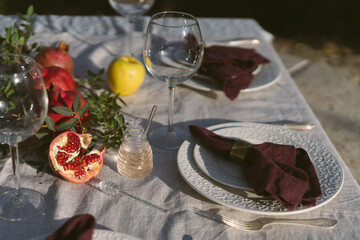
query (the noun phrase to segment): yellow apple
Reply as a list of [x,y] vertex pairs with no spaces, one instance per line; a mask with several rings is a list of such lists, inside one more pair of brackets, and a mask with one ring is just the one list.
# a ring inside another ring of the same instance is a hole
[[114,93],[118,93],[123,96],[129,95],[136,91],[140,87],[143,82],[146,73],[144,65],[140,61],[133,57],[129,56],[120,56],[110,63],[107,70],[107,78],[110,88]]

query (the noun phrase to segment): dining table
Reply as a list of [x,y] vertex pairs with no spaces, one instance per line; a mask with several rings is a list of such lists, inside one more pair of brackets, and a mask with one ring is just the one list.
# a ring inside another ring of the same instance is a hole
[[[117,172],[118,149],[110,148],[106,150],[103,167],[96,178],[86,183],[72,183],[45,169],[38,171],[36,167],[22,162],[19,168],[22,187],[34,189],[45,195],[46,204],[42,212],[31,219],[18,222],[0,221],[0,239],[45,239],[72,217],[81,214],[91,214],[96,220],[94,239],[280,239],[358,239],[360,235],[360,187],[352,175],[293,80],[272,44],[274,36],[260,25],[254,18],[212,18],[198,17],[204,44],[243,39],[257,39],[260,43],[253,47],[271,61],[268,67],[264,66],[254,78],[254,84],[245,89],[232,102],[222,91],[194,84],[191,79],[176,87],[174,106],[174,125],[187,131],[189,135],[178,150],[165,150],[151,144],[153,153],[153,170],[148,176],[141,178],[126,178]],[[247,137],[289,143],[309,150],[324,194],[316,206],[296,208],[292,211],[283,208],[273,201],[253,198],[239,190],[217,181],[206,174],[196,163],[196,141],[189,132],[188,125],[197,125],[211,129],[232,128]],[[128,24],[127,19],[120,16],[82,16],[36,15],[34,23],[34,34],[29,41],[52,47],[60,41],[66,41],[75,66],[74,75],[76,79],[86,78],[89,70],[95,72],[107,68],[114,59],[124,54]],[[168,120],[168,87],[147,72],[142,86],[129,96],[120,96],[126,105],[122,104],[121,111],[125,118],[139,118],[146,121],[153,106],[158,106],[150,130],[166,125]],[[260,231],[246,231],[237,229],[196,214],[194,208],[214,211],[238,220],[251,220],[261,217],[300,219],[327,218],[337,220],[337,225],[331,229],[281,224],[268,226]],[[136,21],[132,44],[133,55],[143,63],[144,34],[150,17],[144,15]],[[0,165],[0,194],[14,187],[11,159]],[[0,15],[0,31],[21,20],[15,15]],[[299,131],[286,128],[285,123],[314,123],[314,128],[308,131]],[[116,187],[103,190],[107,182]],[[119,191],[125,194],[113,194]],[[34,152],[38,146],[33,146]]]

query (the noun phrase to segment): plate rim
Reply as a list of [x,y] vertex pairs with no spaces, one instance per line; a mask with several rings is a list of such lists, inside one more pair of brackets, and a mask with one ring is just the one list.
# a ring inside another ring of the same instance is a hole
[[[178,169],[181,175],[186,182],[197,192],[203,196],[221,205],[251,213],[267,215],[289,215],[302,213],[314,210],[321,207],[328,203],[332,200],[338,195],[342,188],[344,183],[344,170],[342,166],[337,157],[321,144],[317,143],[316,144],[325,149],[333,158],[340,170],[341,171],[337,174],[341,174],[341,182],[336,191],[329,198],[318,204],[314,206],[308,207],[301,207],[291,211],[281,207],[281,211],[268,211],[256,209],[249,209],[242,206],[234,205],[212,196],[202,191],[191,182],[183,171],[180,160],[184,157],[180,155],[185,152],[186,153],[191,145],[195,145],[196,140],[194,137],[190,136],[182,145],[179,150],[177,156],[177,163]],[[311,138],[307,137],[286,129],[282,127],[266,124],[256,123],[234,122],[219,124],[208,127],[210,129],[217,127],[225,127],[233,125],[244,127],[270,127],[281,132],[288,132],[296,135],[303,139],[307,139],[312,140]],[[188,159],[186,156],[186,160],[190,166],[191,170],[197,174],[205,181],[211,184],[211,187],[218,188],[226,193],[234,194],[219,186],[217,182],[207,177],[196,165],[193,159]],[[235,194],[238,198],[242,198],[241,196]],[[246,201],[246,196],[244,198]]]

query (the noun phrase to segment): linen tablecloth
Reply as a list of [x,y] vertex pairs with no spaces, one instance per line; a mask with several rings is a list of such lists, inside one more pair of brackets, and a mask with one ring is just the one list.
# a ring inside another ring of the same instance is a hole
[[[338,224],[334,229],[326,230],[308,227],[276,225],[268,227],[259,232],[248,232],[235,229],[194,214],[193,207],[204,209],[217,208],[225,215],[244,220],[254,219],[260,216],[220,205],[205,198],[190,187],[181,176],[177,167],[177,151],[162,150],[153,146],[154,168],[150,175],[142,179],[127,179],[119,174],[116,167],[117,151],[113,149],[107,150],[104,159],[104,165],[97,179],[112,181],[121,186],[121,189],[134,196],[170,210],[169,214],[164,214],[142,205],[125,197],[113,197],[106,195],[89,184],[73,184],[47,172],[36,173],[36,169],[24,164],[20,166],[21,186],[37,190],[45,195],[47,204],[42,214],[24,222],[10,222],[0,221],[0,239],[27,239],[51,233],[61,226],[65,221],[77,214],[88,213],[93,215],[97,222],[96,229],[105,229],[126,234],[143,239],[357,239],[360,232],[358,225],[360,221],[360,188],[332,144],[271,45],[272,36],[262,28],[254,19],[218,19],[200,18],[199,22],[205,42],[243,37],[256,37],[267,44],[267,49],[275,55],[272,61],[276,62],[280,68],[281,73],[275,84],[259,91],[241,93],[235,101],[231,101],[221,92],[211,92],[199,91],[183,86],[177,87],[175,95],[174,121],[176,126],[186,129],[191,124],[196,124],[206,127],[216,124],[236,121],[247,122],[273,123],[286,121],[311,122],[316,125],[315,129],[304,134],[324,146],[337,157],[344,170],[345,179],[341,191],[332,201],[321,207],[310,212],[286,216],[290,218],[313,218],[324,217],[338,220]],[[30,40],[49,45],[65,39],[70,45],[70,52],[75,62],[75,76],[86,77],[87,70],[97,71],[101,68],[106,68],[112,59],[124,53],[123,48],[127,26],[126,20],[120,17],[54,16],[37,16],[34,27],[36,36]],[[133,116],[146,119],[153,105],[159,105],[152,128],[167,124],[168,102],[168,89],[165,84],[147,74],[143,84],[134,94],[122,98],[128,106],[122,108],[125,116]],[[150,18],[144,17],[137,22],[133,45],[135,56],[142,60],[143,33]],[[11,161],[7,161],[0,169],[0,193],[13,187]],[[19,19],[14,16],[0,16],[0,27],[1,31]]]

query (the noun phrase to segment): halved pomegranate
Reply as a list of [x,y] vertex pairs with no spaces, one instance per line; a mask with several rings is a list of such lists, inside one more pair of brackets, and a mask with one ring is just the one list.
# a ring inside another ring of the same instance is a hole
[[103,156],[106,150],[105,146],[98,150],[93,150],[87,154],[87,149],[92,139],[92,135],[87,133],[83,134],[78,134],[70,131],[66,131],[55,138],[51,143],[49,149],[49,163],[52,170],[62,176],[65,180],[76,183],[84,183],[97,176],[101,169],[103,164]]

